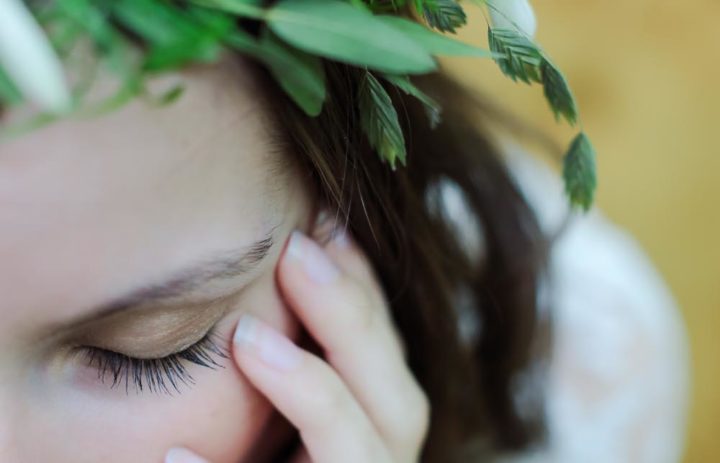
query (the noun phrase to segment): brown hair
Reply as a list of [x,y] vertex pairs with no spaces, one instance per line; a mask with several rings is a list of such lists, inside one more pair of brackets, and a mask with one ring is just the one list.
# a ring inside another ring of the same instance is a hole
[[[277,147],[299,164],[320,203],[335,211],[371,260],[387,296],[394,321],[404,342],[409,365],[431,402],[430,430],[421,456],[424,462],[474,461],[497,451],[523,449],[543,437],[542,376],[535,374],[545,358],[549,338],[547,324],[538,315],[538,288],[548,246],[534,215],[508,173],[506,166],[476,121],[480,105],[468,91],[440,72],[415,81],[443,106],[442,124],[431,130],[423,107],[415,100],[388,87],[399,111],[408,153],[408,165],[392,171],[370,147],[360,127],[356,96],[363,70],[335,63],[326,62],[328,97],[320,117],[307,117],[282,91],[260,65],[248,60],[246,69],[252,69],[266,97]],[[458,233],[439,193],[448,183],[461,191],[467,213],[463,218],[468,226],[478,224],[477,236]]]
[[[432,403],[430,430],[423,453],[423,461],[468,461],[498,450],[522,449],[542,435],[541,393],[518,405],[519,386],[541,362],[544,354],[538,341],[542,339],[538,311],[537,292],[547,246],[534,216],[487,137],[480,131],[471,95],[441,72],[418,80],[421,87],[443,105],[443,122],[432,131],[422,107],[415,101],[388,87],[401,116],[408,152],[408,165],[392,171],[370,147],[359,125],[356,96],[363,70],[334,63],[326,63],[328,98],[319,118],[306,117],[281,91],[263,69],[258,69],[268,97],[280,148],[298,161],[321,202],[337,212],[373,263],[390,303],[392,315],[407,348],[407,361]],[[437,194],[443,184],[451,184],[463,194],[470,222],[479,224],[479,242],[471,247],[447,219],[443,201]],[[463,328],[476,327],[468,335]]]
[[[413,99],[389,88],[400,114],[408,152],[408,165],[392,171],[370,147],[360,127],[356,96],[364,70],[326,61],[328,97],[320,117],[308,117],[284,94],[264,68],[249,61],[267,97],[279,147],[300,164],[321,203],[336,211],[372,262],[388,298],[392,317],[404,341],[409,365],[431,401],[431,421],[422,461],[466,461],[479,458],[497,450],[520,450],[543,436],[542,386],[536,380],[547,351],[548,329],[538,313],[538,289],[548,245],[530,208],[512,180],[502,160],[477,122],[477,109],[481,107],[471,94],[441,72],[416,79],[416,83],[440,103],[443,109],[442,123],[431,131],[423,108]],[[451,184],[461,192],[468,214],[463,219],[480,227],[474,247],[451,223],[439,192],[441,186]],[[257,29],[257,24],[249,21],[248,29]]]

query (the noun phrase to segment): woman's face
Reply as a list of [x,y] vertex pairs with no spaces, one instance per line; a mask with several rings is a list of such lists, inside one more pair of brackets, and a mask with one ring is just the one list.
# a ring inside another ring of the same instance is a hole
[[[291,229],[310,227],[311,206],[308,192],[277,149],[273,149],[251,79],[243,74],[242,63],[189,71],[181,76],[187,91],[177,103],[160,109],[139,101],[103,117],[80,122],[61,122],[0,145],[0,462],[161,462],[167,449],[182,444],[217,462],[235,462],[246,458],[257,440],[267,440],[266,427],[272,415],[270,405],[256,393],[217,348],[228,348],[235,323],[242,312],[251,312],[289,333],[297,330],[284,307],[274,282],[274,267]],[[213,369],[173,355],[184,351],[197,362],[220,364]]]

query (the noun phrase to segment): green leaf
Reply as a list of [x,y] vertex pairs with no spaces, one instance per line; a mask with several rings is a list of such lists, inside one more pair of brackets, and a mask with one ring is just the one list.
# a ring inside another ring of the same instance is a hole
[[217,58],[221,49],[220,41],[230,30],[233,25],[230,21],[222,28],[216,15],[213,21],[205,14],[203,23],[190,17],[187,13],[169,4],[152,0],[117,0],[112,3],[114,16],[126,27],[145,40],[150,45],[150,51],[145,60],[144,68],[155,71],[179,67],[184,64],[195,61],[211,61]]
[[174,69],[191,62],[211,62],[216,60],[220,54],[221,48],[216,41],[208,41],[202,40],[193,43],[193,45],[186,43],[178,43],[166,46],[153,48],[146,56],[143,69],[156,72]]
[[358,95],[361,127],[367,136],[371,146],[377,151],[381,159],[388,162],[394,171],[398,159],[405,166],[406,158],[406,151],[404,137],[399,122],[397,113],[390,97],[382,85],[370,72],[366,72],[359,89]]
[[137,72],[136,66],[132,59],[132,47],[120,34],[107,19],[108,11],[103,10],[96,3],[89,0],[58,0],[52,4],[59,14],[73,22],[88,35],[99,54],[109,66],[112,71],[121,76],[128,82],[136,78]]
[[434,55],[467,56],[482,57],[491,57],[492,53],[488,50],[470,45],[438,33],[416,22],[396,16],[383,15],[376,17],[388,25],[403,33],[413,41],[421,46],[427,52]]
[[389,26],[365,10],[339,0],[281,0],[267,12],[266,19],[270,28],[281,38],[290,44],[305,51],[336,60],[387,72],[404,73],[424,73],[436,69],[437,65],[428,52],[404,34]]
[[495,60],[503,73],[514,81],[520,80],[528,84],[532,82],[541,83],[540,65],[544,62],[541,50],[530,40],[515,30],[488,28],[488,37],[490,50],[496,54]]
[[467,22],[467,18],[463,9],[456,0],[415,0],[415,6],[417,11],[422,13],[429,26],[442,32],[450,32],[455,33],[456,29],[464,26]]
[[576,103],[568,84],[563,74],[549,60],[545,59],[541,65],[542,82],[544,87],[544,94],[550,106],[554,113],[556,120],[561,116],[565,118],[570,125],[575,125],[578,115]]
[[151,45],[157,45],[161,46],[189,40],[188,37],[197,38],[204,36],[204,31],[191,22],[177,9],[168,4],[151,0],[115,0],[112,4],[112,13],[119,22]]
[[580,208],[586,212],[592,205],[597,182],[596,178],[595,161],[595,151],[589,139],[584,132],[580,132],[573,140],[564,158],[563,167],[563,175],[565,186],[565,190],[569,197],[572,206]]
[[224,38],[224,42],[227,46],[250,57],[261,60],[265,52],[256,38],[243,30],[236,28]]
[[439,103],[423,92],[412,83],[408,76],[385,74],[382,76],[389,82],[407,94],[414,97],[424,105],[425,111],[428,117],[431,128],[436,128],[439,124],[441,120],[441,111],[442,109]]
[[533,82],[542,83],[545,96],[556,118],[563,117],[572,125],[576,124],[578,113],[576,103],[565,77],[536,44],[516,30],[489,28],[489,35],[490,50],[499,55],[495,60],[504,74],[515,81],[520,80],[529,84]]
[[1,66],[0,69],[0,103],[3,103],[7,106],[12,106],[20,103],[24,100],[22,94]]
[[282,42],[273,34],[265,28],[260,43],[263,52],[260,56],[283,89],[303,110],[307,114],[311,116],[319,115],[326,97],[325,76],[322,62],[320,58],[291,47]]
[[366,9],[375,13],[397,13],[401,12],[408,2],[408,0],[350,0],[350,3],[354,5],[362,5]]
[[54,49],[61,60],[65,60],[73,49],[82,35],[83,29],[73,22],[62,16],[49,18],[43,26],[48,33],[48,37],[52,43]]
[[240,17],[257,19],[260,20],[264,19],[266,11],[262,7],[263,0],[189,0],[191,3],[211,9],[224,11]]
[[143,96],[145,96],[148,102],[158,107],[166,106],[173,103],[179,99],[183,94],[185,90],[184,86],[180,85],[176,85],[156,96],[148,93]]

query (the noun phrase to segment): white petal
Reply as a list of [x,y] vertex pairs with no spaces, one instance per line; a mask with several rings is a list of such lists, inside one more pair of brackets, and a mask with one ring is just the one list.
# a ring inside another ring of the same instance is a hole
[[528,0],[488,0],[488,8],[492,24],[494,28],[514,29],[518,29],[529,37],[534,37],[537,27],[536,18],[532,7]]
[[36,103],[48,111],[63,112],[71,106],[71,99],[61,64],[44,32],[21,0],[0,0],[0,63],[9,76],[26,98]]

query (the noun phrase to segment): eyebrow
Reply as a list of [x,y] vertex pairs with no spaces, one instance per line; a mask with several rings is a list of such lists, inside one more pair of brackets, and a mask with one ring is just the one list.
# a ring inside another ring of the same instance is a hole
[[88,314],[82,316],[64,325],[69,326],[74,326],[83,324],[107,317],[118,312],[128,311],[150,303],[160,303],[164,301],[179,299],[198,289],[206,286],[215,281],[233,278],[251,272],[268,254],[274,243],[273,228],[267,236],[242,249],[223,252],[202,260],[197,264],[178,272],[161,282],[132,290],[125,294],[95,308]]

